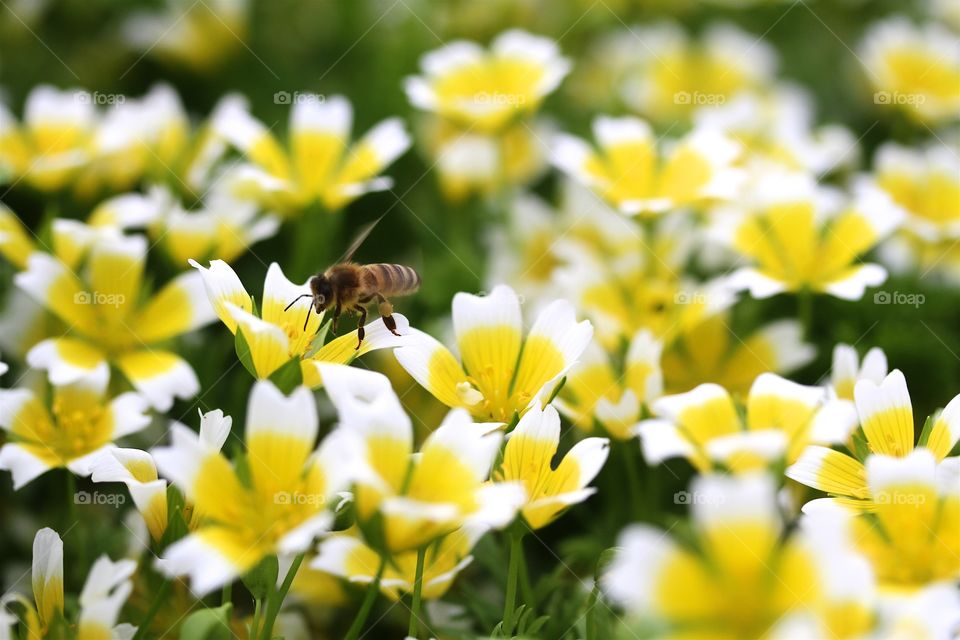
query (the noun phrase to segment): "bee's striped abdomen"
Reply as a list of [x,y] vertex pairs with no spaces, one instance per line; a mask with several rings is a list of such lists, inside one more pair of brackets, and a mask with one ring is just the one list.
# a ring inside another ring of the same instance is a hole
[[421,279],[418,273],[412,268],[404,265],[380,263],[376,264],[365,265],[364,269],[376,280],[378,293],[385,297],[408,295],[417,291],[421,283]]

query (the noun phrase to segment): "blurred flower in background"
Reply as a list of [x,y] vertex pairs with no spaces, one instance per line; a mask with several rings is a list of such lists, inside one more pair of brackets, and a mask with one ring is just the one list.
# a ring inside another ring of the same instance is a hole
[[356,142],[350,142],[353,113],[349,101],[342,96],[298,94],[298,100],[291,106],[288,147],[284,148],[273,133],[238,104],[227,105],[218,114],[212,125],[216,132],[242,152],[250,162],[236,178],[235,194],[253,198],[288,216],[298,215],[309,205],[318,202],[329,212],[335,212],[364,193],[391,188],[392,181],[378,174],[409,148],[410,140],[401,120],[393,118],[382,121]]
[[246,0],[207,0],[197,3],[191,3],[186,0],[163,0],[160,10],[136,12],[126,20],[121,29],[123,38],[129,45],[142,51],[142,56],[151,55],[173,64],[187,66],[200,71],[208,71],[214,69],[244,46],[249,28],[250,1]]
[[957,48],[957,37],[941,25],[933,23],[917,27],[903,17],[895,17],[871,26],[861,46],[861,55],[868,80],[874,89],[873,102],[880,108],[898,110],[923,123],[933,126],[955,119],[960,111],[960,52]]
[[0,426],[9,434],[10,440],[0,448],[0,469],[11,471],[17,490],[50,469],[65,467],[72,473],[82,476],[91,475],[93,462],[118,439],[145,428],[150,422],[147,403],[141,395],[130,392],[113,397],[108,396],[109,368],[103,362],[91,372],[53,385],[49,408],[44,397],[26,388],[0,390],[3,412],[0,416]]
[[533,118],[545,97],[554,91],[572,66],[552,40],[518,30],[510,30],[496,37],[487,51],[474,42],[456,41],[423,56],[420,65],[423,75],[408,77],[403,85],[412,106],[432,114],[423,120],[421,129],[425,150],[438,170],[441,187],[449,199],[460,200],[473,193],[494,195],[506,187],[527,184],[543,170],[549,144],[549,133],[545,125]]

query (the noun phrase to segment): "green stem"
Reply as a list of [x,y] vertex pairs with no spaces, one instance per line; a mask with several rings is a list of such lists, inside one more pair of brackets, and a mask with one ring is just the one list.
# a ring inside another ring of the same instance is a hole
[[807,289],[803,289],[797,292],[798,316],[801,323],[804,338],[810,339],[813,331],[813,294]]
[[294,222],[296,235],[293,241],[293,247],[290,262],[290,277],[301,280],[327,268],[331,262],[338,259],[338,252],[344,249],[339,240],[340,229],[342,221],[342,212],[330,212],[318,204],[305,209],[300,217]]
[[259,630],[260,617],[261,611],[262,600],[256,597],[255,602],[255,608],[250,630],[249,637],[252,640],[256,638]]
[[260,640],[270,640],[274,624],[283,602],[301,565],[305,555],[305,551],[296,556],[284,579],[279,591],[272,590],[271,595],[268,599],[267,610],[263,632]]
[[411,611],[408,628],[408,637],[413,638],[417,637],[421,623],[419,616],[421,601],[421,595],[423,574],[427,545],[424,545],[418,549],[417,557],[417,561]]
[[520,568],[519,582],[521,595],[526,605],[531,608],[535,606],[535,598],[528,570],[529,568],[525,556],[525,552],[522,545],[520,547],[520,558],[519,562]]
[[631,446],[635,441],[629,440],[617,443],[620,450],[626,473],[626,477],[628,488],[628,496],[629,502],[628,513],[628,517],[632,520],[640,519],[641,511],[641,502],[639,498],[639,491],[640,481],[636,466],[636,456],[632,455]]
[[139,622],[137,630],[132,640],[141,640],[147,632],[149,626],[167,597],[171,584],[172,583],[165,579],[157,591],[154,599],[150,607],[144,616]]
[[232,582],[225,584],[222,591],[221,602],[222,605],[232,602]]
[[376,598],[379,591],[380,582],[386,565],[386,557],[381,557],[381,562],[373,581],[368,588],[364,600],[358,613],[346,635],[344,640],[357,640]]
[[68,506],[67,514],[68,514],[69,521],[66,528],[69,529],[78,520],[76,502],[77,498],[76,489],[76,480],[73,472],[65,468],[66,476],[66,486]]
[[511,534],[511,540],[508,570],[508,578],[506,588],[502,629],[505,634],[512,634],[514,622],[513,618],[516,606],[516,595],[520,561],[523,555],[522,546],[523,532],[516,531]]

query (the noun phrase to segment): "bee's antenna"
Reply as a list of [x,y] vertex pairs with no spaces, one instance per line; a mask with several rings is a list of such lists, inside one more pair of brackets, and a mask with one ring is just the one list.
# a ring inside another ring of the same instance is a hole
[[311,312],[313,311],[313,307],[311,306],[312,307],[308,307],[307,311],[303,328],[304,333],[305,332],[310,318]]
[[305,297],[309,297],[313,295],[309,293],[306,293],[301,295],[296,298],[289,304],[287,306],[284,310],[284,312],[285,312],[291,308],[296,302]]

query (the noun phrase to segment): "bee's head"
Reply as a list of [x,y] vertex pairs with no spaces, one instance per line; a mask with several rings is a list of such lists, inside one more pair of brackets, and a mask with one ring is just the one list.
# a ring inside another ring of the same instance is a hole
[[329,279],[324,274],[314,276],[309,280],[309,284],[313,297],[314,308],[318,314],[323,312],[333,301],[333,289]]

